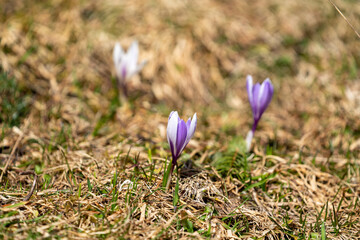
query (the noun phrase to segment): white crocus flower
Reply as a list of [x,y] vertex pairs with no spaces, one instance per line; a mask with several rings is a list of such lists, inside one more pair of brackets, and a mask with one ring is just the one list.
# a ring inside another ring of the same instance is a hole
[[138,63],[138,59],[139,51],[138,42],[134,41],[129,48],[126,54],[118,41],[115,45],[113,52],[113,59],[115,67],[117,79],[120,84],[124,89],[124,92],[126,92],[126,81],[128,81],[131,77],[137,73],[143,68],[146,63],[146,61],[142,61],[139,65]]

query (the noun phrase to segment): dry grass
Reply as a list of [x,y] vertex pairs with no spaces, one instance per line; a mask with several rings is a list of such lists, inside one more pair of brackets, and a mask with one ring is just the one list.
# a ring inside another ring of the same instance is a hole
[[[82,1],[54,0],[36,2],[15,0],[1,4],[0,65],[3,72],[0,81],[0,124],[2,131],[0,142],[0,165],[2,170],[0,190],[0,239],[68,238],[73,239],[108,238],[129,239],[325,239],[354,239],[360,237],[359,207],[360,181],[360,127],[359,40],[354,32],[328,1],[283,1],[277,0],[239,1],[231,0],[165,1]],[[169,193],[161,188],[164,163],[170,155],[165,136],[168,115],[175,108],[185,117],[197,112],[199,117],[197,131],[180,160],[179,201],[174,208],[175,179]],[[136,38],[140,46],[140,59],[150,60],[140,75],[133,78],[130,85],[130,99],[120,106],[113,79],[112,49],[116,40],[126,47]],[[251,73],[258,82],[270,76],[275,86],[275,95],[255,134],[255,148],[247,155],[241,151],[242,138],[250,127],[252,118],[245,88],[245,77]],[[334,1],[338,7],[359,32],[360,26],[360,5],[355,1]]]

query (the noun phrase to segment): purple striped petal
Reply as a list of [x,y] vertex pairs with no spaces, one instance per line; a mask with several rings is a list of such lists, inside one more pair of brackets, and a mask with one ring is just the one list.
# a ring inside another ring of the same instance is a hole
[[180,120],[178,124],[177,131],[176,148],[176,155],[177,157],[180,156],[181,153],[185,146],[185,143],[187,135],[187,130],[186,123],[182,120]]
[[254,86],[252,78],[249,74],[247,77],[247,83],[246,85],[250,104],[252,109],[254,120],[252,131],[255,131],[257,125],[262,115],[263,114],[270,103],[273,95],[274,89],[270,79],[268,77],[262,84],[256,83]]
[[257,83],[253,86],[253,104],[252,108],[255,120],[260,118],[260,111],[259,111],[260,106],[259,97],[260,89],[260,85],[261,84]]
[[270,103],[273,95],[273,87],[271,83],[270,79],[266,79],[263,83],[262,85],[263,87],[263,92],[261,96],[260,97],[260,110],[261,114],[264,112]]
[[187,130],[188,132],[191,124],[191,116],[186,123]]
[[187,122],[185,124],[185,121],[179,118],[178,114],[176,111],[172,111],[169,116],[168,124],[167,129],[167,139],[170,146],[171,151],[173,159],[177,160],[180,156],[182,152],[193,136],[196,129],[197,122],[197,118],[196,113],[194,114],[193,119],[189,118]]

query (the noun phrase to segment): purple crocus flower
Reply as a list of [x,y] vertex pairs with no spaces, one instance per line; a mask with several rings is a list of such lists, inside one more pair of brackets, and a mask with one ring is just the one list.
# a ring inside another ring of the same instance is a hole
[[126,81],[128,81],[133,75],[137,73],[143,68],[146,63],[146,61],[142,61],[139,65],[138,62],[138,57],[139,53],[138,42],[134,41],[129,48],[126,54],[125,52],[124,52],[120,44],[121,43],[116,43],[113,52],[113,59],[115,67],[116,72],[116,76],[120,85],[123,89],[124,90],[124,94],[127,94],[126,89]]
[[265,111],[271,101],[273,95],[274,89],[270,79],[268,78],[261,84],[257,83],[253,86],[253,80],[251,75],[248,75],[247,78],[247,86],[246,84],[250,104],[252,109],[254,121],[252,128],[248,133],[246,140],[247,146],[247,150],[249,150],[251,145],[251,141],[252,139],[258,123],[262,115]]
[[172,168],[170,176],[176,164],[177,166],[177,161],[180,156],[182,152],[193,136],[195,132],[197,123],[197,117],[195,112],[192,119],[190,117],[187,122],[181,119],[176,111],[172,111],[169,116],[167,128],[167,139],[170,146],[171,151],[172,155]]

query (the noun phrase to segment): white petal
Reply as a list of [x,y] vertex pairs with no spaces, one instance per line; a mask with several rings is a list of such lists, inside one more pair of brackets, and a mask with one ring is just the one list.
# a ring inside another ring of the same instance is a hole
[[[173,145],[175,149],[176,146],[177,130],[179,118],[177,111],[170,113],[170,117],[168,121],[167,130],[167,139],[170,146],[170,141]],[[175,151],[176,153],[176,150]]]
[[197,117],[196,112],[193,116],[193,117],[191,121],[190,126],[188,130],[187,135],[184,146],[183,147],[181,150],[182,151],[189,142],[193,136],[195,132],[197,124]]
[[139,53],[138,42],[136,41],[134,41],[131,45],[127,52],[127,68],[129,75],[130,76],[131,76],[136,73],[138,58]]
[[121,69],[122,63],[124,59],[123,59],[125,56],[120,44],[120,43],[117,42],[115,45],[113,52],[113,59],[116,72],[118,79],[121,79]]
[[270,79],[268,78],[266,78],[264,82],[270,82],[271,86],[272,84],[272,83]]
[[121,47],[120,43],[117,42],[115,45],[113,52],[113,59],[115,66],[117,66],[121,60],[122,57],[124,53]]
[[190,138],[192,138],[195,132],[197,123],[197,115],[195,112],[191,121],[190,127],[188,131],[187,138],[189,138],[190,141]]
[[170,121],[171,116],[176,112],[178,111],[172,111],[169,115],[168,121],[169,119]]
[[142,61],[139,65],[138,64],[135,71],[136,73],[140,71],[141,69],[142,71],[142,68],[146,65],[148,61],[146,60]]
[[249,95],[249,99],[250,97],[252,100],[252,95],[253,83],[253,79],[251,75],[247,75],[247,79],[246,77],[247,82],[246,87],[247,87],[247,91]]

